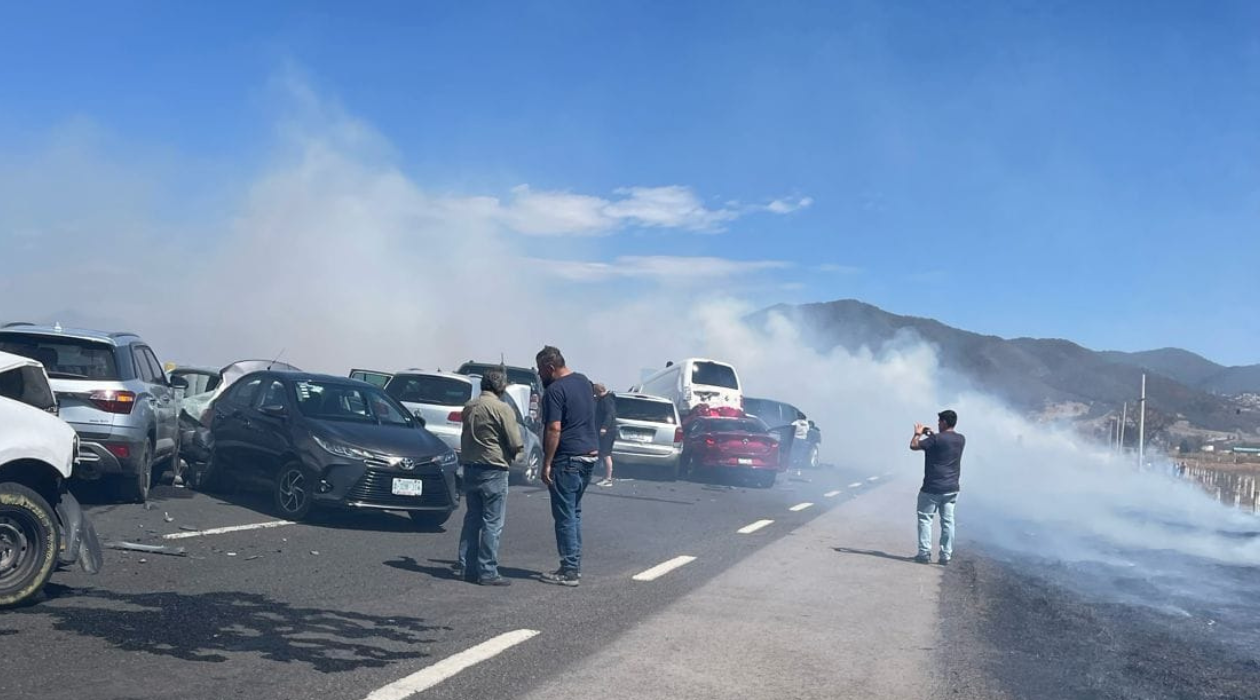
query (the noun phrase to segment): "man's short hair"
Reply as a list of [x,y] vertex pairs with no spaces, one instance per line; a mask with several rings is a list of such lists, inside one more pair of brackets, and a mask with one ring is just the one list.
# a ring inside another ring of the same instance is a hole
[[945,410],[938,413],[938,418],[945,423],[947,427],[952,428],[956,427],[958,418],[956,412],[952,410]]
[[554,368],[561,368],[566,366],[565,359],[560,350],[553,346],[545,346],[536,356],[536,361],[539,366],[550,366]]
[[593,384],[593,389],[596,395],[601,394],[607,392],[606,386],[600,383],[595,383],[597,384]]
[[502,395],[506,389],[507,383],[506,375],[502,370],[496,369],[489,369],[481,376],[481,390],[491,392],[497,395]]

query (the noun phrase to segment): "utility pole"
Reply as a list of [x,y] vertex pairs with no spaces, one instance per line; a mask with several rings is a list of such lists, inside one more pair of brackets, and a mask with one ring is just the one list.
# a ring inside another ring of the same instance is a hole
[[1119,453],[1123,455],[1125,432],[1127,425],[1127,400],[1123,405],[1121,421],[1119,431]]
[[1140,470],[1145,469],[1144,454],[1144,428],[1146,395],[1146,374],[1143,372],[1141,384],[1141,398],[1139,404],[1139,429],[1138,452],[1138,464]]

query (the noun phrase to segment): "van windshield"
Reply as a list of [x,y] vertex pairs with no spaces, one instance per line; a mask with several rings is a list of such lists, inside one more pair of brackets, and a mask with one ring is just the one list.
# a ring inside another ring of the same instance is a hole
[[692,378],[692,383],[702,385],[719,387],[738,390],[739,386],[735,371],[732,366],[714,362],[696,362],[693,367]]
[[385,388],[385,392],[398,401],[409,403],[434,404],[444,406],[463,406],[471,400],[473,388],[471,382],[462,378],[422,375],[397,375],[391,379]]

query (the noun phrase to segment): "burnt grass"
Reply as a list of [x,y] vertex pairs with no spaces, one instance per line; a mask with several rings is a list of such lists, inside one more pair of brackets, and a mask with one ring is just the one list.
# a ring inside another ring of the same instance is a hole
[[[940,610],[942,637],[936,648],[940,696],[963,698],[1024,698],[1041,700],[1089,698],[1134,700],[1227,699],[1260,698],[1260,645],[1255,644],[1255,631],[1260,624],[1260,569],[1239,572],[1255,578],[1255,591],[1247,605],[1211,610],[1171,611],[1161,608],[1158,600],[1135,604],[1086,595],[1054,582],[1054,576],[1033,575],[1023,561],[965,554],[956,558],[943,575]],[[1219,620],[1212,612],[1225,613]]]

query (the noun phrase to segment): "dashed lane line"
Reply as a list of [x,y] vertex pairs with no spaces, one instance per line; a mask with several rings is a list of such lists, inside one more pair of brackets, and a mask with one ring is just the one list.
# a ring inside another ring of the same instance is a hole
[[751,534],[773,523],[775,521],[768,519],[762,519],[764,520],[759,520],[738,530],[737,529],[737,534]]
[[856,482],[849,485],[848,488],[853,489],[861,487],[863,484],[860,482]]
[[813,506],[814,504],[810,502],[805,502],[792,506],[789,510],[793,512],[797,512],[802,511],[809,508]]
[[697,557],[684,555],[667,561],[632,577],[633,580],[646,582],[655,580],[676,569],[695,561]]
[[842,490],[834,490],[828,492],[823,495],[827,498],[832,498],[842,493]]
[[377,690],[368,695],[365,700],[403,700],[435,686],[469,668],[494,657],[513,647],[538,635],[540,631],[527,629],[520,629],[500,635],[445,659]]
[[243,525],[214,528],[200,531],[182,532],[163,535],[163,538],[169,540],[182,539],[250,530],[272,528],[296,524],[292,521],[278,520]]
[[880,476],[872,476],[867,479],[868,482],[873,482],[879,480]]

